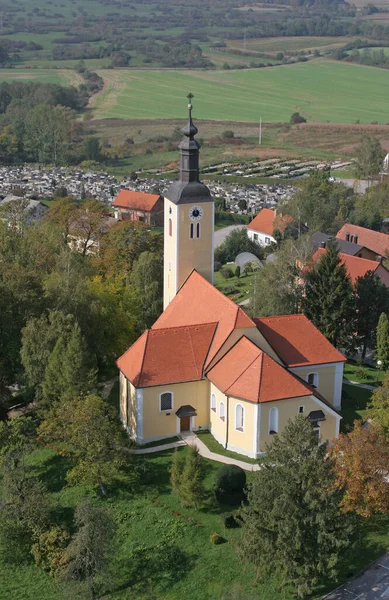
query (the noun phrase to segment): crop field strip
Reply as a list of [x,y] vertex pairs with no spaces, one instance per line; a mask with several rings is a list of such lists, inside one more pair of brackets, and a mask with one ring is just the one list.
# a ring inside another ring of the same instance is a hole
[[7,81],[38,81],[42,83],[50,83],[62,85],[78,85],[83,82],[82,78],[75,71],[67,69],[0,69],[0,82]]
[[175,118],[183,112],[183,98],[190,91],[195,92],[195,114],[197,118],[225,121],[259,121],[259,117],[268,122],[287,122],[293,112],[300,111],[309,121],[338,123],[371,122],[387,123],[389,119],[387,100],[389,92],[389,80],[385,70],[353,64],[321,60],[264,69],[229,71],[130,70],[102,71],[98,73],[110,83],[93,104],[95,118],[153,118],[166,119]]

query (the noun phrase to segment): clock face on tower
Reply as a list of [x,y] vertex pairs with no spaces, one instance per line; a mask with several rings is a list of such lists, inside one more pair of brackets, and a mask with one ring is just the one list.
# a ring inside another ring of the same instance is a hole
[[203,210],[201,207],[195,206],[189,210],[189,218],[195,221],[200,220],[203,214]]

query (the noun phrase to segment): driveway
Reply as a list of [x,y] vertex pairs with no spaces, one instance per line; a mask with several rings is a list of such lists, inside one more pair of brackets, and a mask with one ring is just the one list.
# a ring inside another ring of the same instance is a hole
[[338,588],[323,598],[325,600],[389,600],[389,553],[380,558],[367,569],[344,585]]
[[244,225],[231,225],[214,232],[214,244],[215,248],[221,245],[225,240],[231,231],[238,230],[240,230],[246,226]]

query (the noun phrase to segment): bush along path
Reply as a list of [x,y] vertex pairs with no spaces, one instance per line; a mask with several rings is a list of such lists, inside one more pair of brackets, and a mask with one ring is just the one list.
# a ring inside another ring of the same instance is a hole
[[250,471],[256,471],[260,469],[259,464],[250,464],[243,461],[245,460],[239,460],[235,459],[215,453],[209,450],[207,446],[196,436],[194,432],[184,432],[181,434],[182,440],[180,441],[148,448],[141,449],[134,449],[133,454],[146,454],[163,451],[185,445],[193,445],[197,447],[201,456],[210,460],[226,464],[232,464],[240,467],[243,469]]

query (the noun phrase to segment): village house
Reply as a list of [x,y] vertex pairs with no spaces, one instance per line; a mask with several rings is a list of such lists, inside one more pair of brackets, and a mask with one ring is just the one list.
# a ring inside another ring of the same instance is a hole
[[130,219],[130,220],[143,222],[151,226],[163,226],[164,220],[164,201],[161,195],[157,194],[152,194],[124,189],[122,189],[111,205],[115,208],[115,218],[121,220]]
[[336,235],[337,240],[343,240],[362,247],[357,253],[358,257],[375,260],[380,256],[385,258],[389,252],[389,235],[351,224],[345,224]]
[[282,234],[288,224],[292,222],[292,218],[288,215],[277,214],[277,210],[267,208],[263,208],[253,220],[246,226],[248,237],[259,244],[265,246],[277,242],[273,235],[275,230],[279,230]]
[[214,201],[207,187],[199,181],[199,146],[195,138],[197,130],[192,121],[190,103],[188,123],[184,129],[185,138],[180,145],[180,178],[170,186],[165,195],[164,256],[164,311],[154,324],[116,361],[120,372],[120,413],[123,424],[130,436],[141,444],[174,436],[186,431],[209,429],[217,441],[228,449],[250,457],[259,457],[276,434],[282,431],[289,419],[301,413],[309,420],[320,442],[332,441],[339,433],[344,358],[304,315],[295,315],[250,319],[241,308],[213,286]]
[[[371,260],[349,255],[345,253],[339,252],[339,254],[341,261],[345,266],[349,277],[354,286],[359,276],[363,277],[370,271],[374,273],[381,281],[385,286],[389,288],[389,272],[383,264],[383,258],[379,256],[379,260]],[[318,248],[312,256],[312,260],[315,264],[326,252],[326,248]]]

